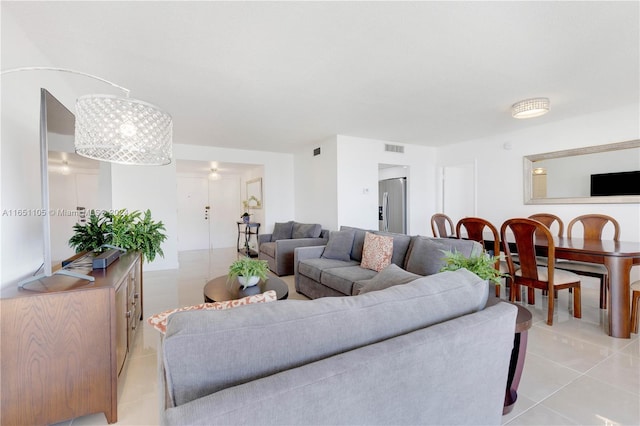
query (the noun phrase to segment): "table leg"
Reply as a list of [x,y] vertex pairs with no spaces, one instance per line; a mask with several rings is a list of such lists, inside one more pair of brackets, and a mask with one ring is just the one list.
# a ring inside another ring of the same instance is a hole
[[521,377],[524,365],[528,336],[527,330],[517,333],[516,332],[514,339],[514,346],[512,350],[505,396],[503,412],[503,415],[507,414],[511,412],[517,399],[517,391]]
[[626,338],[630,338],[630,272],[633,264],[633,260],[629,258],[610,256],[606,256],[604,263],[608,270],[609,276],[608,317],[609,321],[609,335],[613,337]]

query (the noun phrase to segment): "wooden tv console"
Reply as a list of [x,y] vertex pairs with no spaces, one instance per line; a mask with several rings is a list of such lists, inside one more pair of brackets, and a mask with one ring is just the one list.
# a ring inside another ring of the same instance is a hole
[[93,282],[61,275],[54,275],[25,285],[26,290],[4,289],[0,300],[1,328],[1,393],[0,422],[3,426],[16,425],[45,425],[103,411],[109,424],[117,421],[117,382],[142,316],[142,261],[139,253],[131,252],[123,255],[106,269],[89,270],[85,272],[95,277]]

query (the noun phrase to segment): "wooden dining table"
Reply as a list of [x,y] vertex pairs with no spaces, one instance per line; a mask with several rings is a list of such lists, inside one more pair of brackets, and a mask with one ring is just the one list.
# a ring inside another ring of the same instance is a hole
[[[555,257],[561,259],[601,264],[607,268],[609,276],[608,334],[613,337],[624,338],[630,338],[630,272],[633,265],[640,265],[640,242],[586,239],[567,237],[554,237]],[[537,255],[546,256],[547,246],[547,241],[535,240]]]

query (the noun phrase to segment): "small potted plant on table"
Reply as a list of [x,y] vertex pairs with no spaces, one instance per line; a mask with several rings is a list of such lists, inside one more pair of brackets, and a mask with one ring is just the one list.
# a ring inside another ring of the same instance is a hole
[[269,270],[268,264],[266,260],[253,259],[246,257],[241,257],[241,258],[233,262],[229,268],[227,282],[232,283],[237,278],[243,289],[258,284],[260,279],[265,280],[269,277],[267,274]]

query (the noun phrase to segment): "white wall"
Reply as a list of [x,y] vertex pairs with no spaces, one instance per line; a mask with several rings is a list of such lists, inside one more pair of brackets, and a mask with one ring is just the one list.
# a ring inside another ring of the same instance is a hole
[[[13,286],[22,279],[35,273],[44,260],[43,231],[42,218],[33,213],[41,208],[39,117],[40,111],[40,87],[46,88],[67,107],[72,106],[77,96],[63,81],[60,73],[34,71],[5,74],[0,79],[1,113],[0,160],[0,209],[3,213],[0,217],[0,266],[1,288]],[[29,65],[52,66],[44,54],[33,45],[12,18],[10,12],[2,11],[2,70]],[[14,213],[19,210],[26,210],[29,214],[18,216]]]
[[[615,217],[621,224],[620,240],[640,241],[640,204],[625,204],[525,205],[523,199],[523,156],[576,148],[631,140],[640,138],[640,121],[639,106],[633,105],[628,107],[572,119],[525,128],[521,131],[475,140],[440,148],[438,158],[438,166],[477,161],[478,215],[487,219],[499,227],[509,217],[527,216],[537,212],[548,212],[558,215],[566,223],[578,215],[590,213],[601,213]],[[510,143],[511,149],[504,149],[504,143]],[[452,218],[455,222],[461,218]]]
[[[435,148],[412,145],[405,145],[405,154],[384,151],[384,145],[393,142],[338,135],[304,148],[295,155],[295,190],[296,220],[322,224],[325,229],[335,230],[344,225],[360,227],[368,229],[378,229],[378,182],[380,178],[379,164],[407,166],[407,168],[398,167],[382,173],[406,174],[408,183],[408,233],[426,235],[429,231],[429,217],[435,210]],[[321,155],[314,157],[312,150],[317,147],[321,147]]]
[[405,147],[404,154],[383,151],[385,144],[393,142],[337,135],[337,153],[338,225],[345,225],[361,227],[368,229],[378,229],[378,196],[379,164],[388,164],[408,167],[407,181],[408,199],[408,221],[407,234],[430,234],[429,217],[435,212],[436,196],[435,188],[436,182],[436,149],[431,147],[399,144]]
[[144,213],[147,209],[151,210],[153,220],[162,221],[165,226],[167,238],[162,245],[164,257],[157,256],[155,260],[150,263],[144,262],[144,270],[151,270],[174,269],[178,267],[177,246],[177,186],[175,162],[165,166],[136,166],[113,164],[111,169],[112,181],[112,208],[116,210],[125,209],[131,211],[138,210]]
[[[306,146],[295,155],[295,186],[295,216],[288,219],[306,223],[320,223],[324,229],[336,230],[338,226],[338,219],[337,208],[338,204],[337,191],[337,137],[333,136],[311,146]],[[317,156],[313,156],[313,150],[319,147],[322,153]]]

